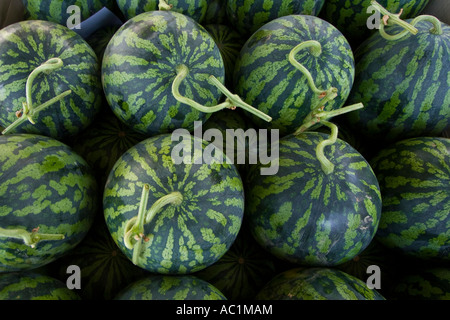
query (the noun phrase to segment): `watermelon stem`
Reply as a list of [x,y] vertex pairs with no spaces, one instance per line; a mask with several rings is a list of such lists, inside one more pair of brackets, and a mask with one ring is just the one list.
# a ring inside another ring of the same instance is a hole
[[[401,38],[409,33],[414,34],[414,35],[418,33],[418,29],[414,27],[414,25],[408,23],[400,18],[403,10],[401,10],[398,14],[394,14],[390,12],[383,7],[375,0],[371,0],[371,5],[383,15],[382,23],[380,25],[379,31],[382,37],[388,40],[397,40]],[[399,25],[405,29],[397,34],[393,35],[386,33],[384,26],[388,26],[395,25]]]
[[330,122],[326,121],[322,121],[322,124],[328,126],[331,130],[330,138],[328,139],[323,140],[317,145],[316,150],[316,156],[319,161],[321,165],[321,167],[325,174],[331,174],[334,170],[334,164],[329,161],[324,154],[324,148],[335,143],[337,139],[338,133],[338,127],[334,124]]
[[0,227],[0,237],[22,239],[26,245],[31,246],[29,247],[35,248],[37,243],[40,241],[49,240],[61,240],[66,237],[62,234],[48,234],[38,233],[39,227],[34,229],[30,232],[23,229],[5,229]]
[[432,23],[433,27],[434,28],[430,29],[430,33],[437,35],[442,35],[443,33],[442,26],[440,20],[434,16],[428,15],[420,15],[412,20],[411,23],[412,25],[416,25],[418,23],[422,21],[427,21],[431,23]]
[[172,9],[173,7],[173,5],[172,4],[168,4],[166,0],[159,0],[158,9],[161,10],[168,11]]
[[127,248],[133,250],[132,261],[136,266],[141,253],[142,241],[149,242],[153,235],[145,236],[144,231],[144,224],[151,222],[155,215],[161,211],[166,205],[173,205],[177,206],[181,204],[183,200],[183,197],[180,192],[176,191],[170,193],[156,200],[147,212],[146,211],[150,189],[149,185],[145,184],[142,191],[140,203],[137,216],[128,220],[124,230],[124,243]]
[[224,102],[221,103],[214,106],[205,106],[198,103],[188,98],[181,95],[179,91],[179,87],[182,81],[186,78],[189,73],[189,70],[187,66],[183,64],[176,67],[177,75],[172,84],[172,93],[176,100],[180,102],[188,105],[192,107],[201,112],[208,113],[213,113],[221,110],[225,108],[234,109],[237,107],[240,107],[249,112],[250,112],[266,121],[270,122],[272,119],[271,117],[259,110],[251,106],[246,103],[237,95],[231,93],[217,78],[212,75],[209,77],[209,81],[217,87],[227,98]]
[[59,58],[51,58],[33,70],[30,74],[27,79],[26,86],[26,102],[22,103],[23,110],[18,113],[18,119],[11,124],[2,131],[2,134],[6,134],[18,127],[21,124],[27,120],[31,123],[35,125],[34,117],[41,111],[51,105],[62,99],[66,96],[71,93],[71,90],[68,90],[49,100],[43,103],[37,107],[33,107],[32,98],[32,85],[35,78],[41,73],[49,74],[53,70],[61,68],[63,65],[63,61]]

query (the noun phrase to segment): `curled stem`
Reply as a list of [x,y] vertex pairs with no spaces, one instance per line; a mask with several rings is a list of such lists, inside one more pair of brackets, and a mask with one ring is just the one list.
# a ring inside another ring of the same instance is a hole
[[36,228],[29,232],[23,229],[5,229],[0,227],[0,237],[13,238],[18,239],[22,239],[26,245],[31,246],[29,247],[35,248],[37,243],[41,241],[50,240],[61,240],[66,237],[62,234],[49,234],[39,233],[39,227]]
[[168,4],[166,0],[159,0],[158,9],[160,10],[164,10],[168,11],[172,9],[173,7],[173,5],[172,4]]
[[172,93],[176,100],[184,104],[186,104],[202,112],[207,113],[211,113],[219,111],[225,108],[234,109],[237,107],[239,107],[261,118],[266,121],[270,122],[272,118],[261,111],[253,107],[246,103],[237,95],[231,93],[217,78],[212,75],[208,78],[209,82],[216,86],[227,98],[225,101],[217,105],[208,107],[200,104],[188,98],[181,95],[179,91],[179,87],[182,82],[187,76],[189,74],[189,70],[187,66],[182,64],[177,67],[177,74],[172,84]]
[[[371,5],[379,12],[383,15],[382,23],[380,25],[379,31],[382,37],[388,40],[397,40],[401,38],[409,33],[414,34],[414,35],[418,33],[418,29],[414,27],[414,25],[407,22],[399,18],[403,10],[401,10],[398,14],[394,14],[390,12],[383,7],[375,0],[371,0]],[[390,25],[398,25],[406,29],[394,35],[387,34],[383,26],[388,26]]]
[[27,79],[25,91],[26,93],[26,102],[22,102],[22,110],[19,114],[18,119],[11,124],[2,131],[2,134],[6,134],[10,132],[19,126],[19,125],[28,120],[30,123],[35,124],[34,118],[40,111],[46,108],[50,105],[62,99],[66,96],[71,93],[71,90],[68,90],[49,100],[36,107],[33,106],[32,97],[32,85],[34,80],[40,73],[44,73],[48,74],[52,71],[61,68],[63,65],[63,61],[59,58],[51,58],[42,64],[31,72]]
[[325,174],[331,174],[334,170],[334,164],[330,162],[326,156],[324,154],[324,148],[335,143],[337,139],[338,131],[338,127],[334,124],[330,122],[326,121],[322,121],[323,124],[327,126],[331,129],[331,133],[329,138],[321,141],[317,146],[316,149],[316,156],[319,161],[321,165],[321,167]]
[[124,230],[124,243],[127,249],[133,250],[132,258],[132,262],[136,265],[138,262],[139,257],[141,253],[141,249],[143,241],[147,242],[151,240],[152,235],[146,236],[144,233],[144,225],[152,221],[155,216],[165,207],[168,205],[173,205],[177,206],[181,204],[183,198],[180,192],[174,191],[158,199],[147,212],[146,210],[150,189],[148,184],[145,184],[142,191],[140,203],[137,216],[130,219],[127,223]]

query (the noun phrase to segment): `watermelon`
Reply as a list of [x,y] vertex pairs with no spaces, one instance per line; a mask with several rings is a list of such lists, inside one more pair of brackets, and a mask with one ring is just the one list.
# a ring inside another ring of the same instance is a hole
[[300,14],[317,16],[321,10],[325,0],[271,0],[267,1],[243,0],[225,0],[226,4],[226,12],[231,25],[243,36],[247,37],[254,33],[258,29],[265,24],[277,18],[289,15],[296,15]]
[[[65,27],[53,22],[33,20],[26,20],[8,26],[0,30],[0,80],[2,91],[0,98],[0,124],[10,132],[39,134],[62,140],[75,135],[86,128],[100,109],[102,93],[98,61],[94,52],[91,48],[79,35]],[[58,96],[59,100],[43,109],[38,107]],[[30,116],[35,125],[26,117]],[[17,111],[22,111],[22,115],[18,115]],[[29,113],[25,112],[24,108],[29,109]],[[40,70],[44,66],[45,70]]]
[[192,275],[149,275],[131,284],[116,295],[115,300],[227,300],[227,299],[222,292],[209,283]]
[[[377,32],[377,28],[372,28],[372,24],[376,25],[376,22],[382,23],[382,14],[377,14],[372,0],[326,0],[318,16],[329,22],[338,28],[348,40],[354,49],[355,49],[368,37],[372,34]],[[378,0],[377,3],[393,14],[400,14],[401,19],[413,18],[419,15],[428,4],[429,0]]]
[[186,15],[200,23],[203,22],[206,12],[209,0],[167,0],[163,1],[159,0],[117,0],[117,4],[127,21],[128,20],[144,12],[160,10],[168,10]]
[[[353,128],[354,132],[371,141],[376,140],[382,143],[391,143],[408,138],[424,136],[439,136],[444,129],[450,125],[450,73],[450,27],[431,16],[420,16],[413,20],[406,20],[417,29],[417,34],[405,33],[403,37],[393,40],[385,39],[380,33],[376,33],[359,46],[355,53],[356,67],[355,81],[349,96],[347,103],[362,102],[365,107],[364,112],[356,111],[345,115],[343,119]],[[385,28],[386,32],[391,35],[401,33],[403,29],[399,25]]]
[[332,268],[306,268],[298,267],[282,272],[269,281],[258,293],[255,298],[257,300],[386,300],[383,296],[374,289],[369,289],[365,282],[342,271]]
[[[335,27],[318,17],[305,15],[290,15],[270,21],[260,28],[248,39],[242,48],[236,62],[233,78],[234,84],[233,89],[245,102],[273,118],[271,122],[262,121],[256,117],[251,117],[257,127],[274,129],[278,129],[281,136],[293,133],[301,124],[310,111],[324,103],[322,93],[331,91],[336,94],[327,105],[327,110],[338,109],[343,106],[351,89],[355,72],[353,53],[347,41]],[[298,69],[298,63],[308,70],[309,76],[304,72]],[[315,90],[311,89],[310,81],[314,81]],[[303,50],[296,52],[300,44],[304,46]],[[293,53],[294,65],[289,57]]]
[[405,273],[394,281],[388,297],[392,300],[450,300],[450,271],[448,267],[440,266],[432,266],[430,267],[425,267],[420,269],[414,268],[405,272]]
[[115,116],[108,107],[106,110],[102,112],[102,116],[96,118],[92,124],[84,131],[76,136],[70,141],[70,145],[76,153],[83,157],[93,169],[97,180],[102,187],[106,184],[106,179],[115,163],[123,153],[136,144],[146,138],[146,136],[133,130],[128,127]]
[[226,1],[222,0],[208,0],[206,13],[204,18],[202,22],[202,25],[214,24],[224,24],[228,26],[231,26],[228,20],[228,18],[226,12]]
[[122,253],[113,240],[108,230],[105,222],[102,216],[98,216],[89,232],[82,242],[64,256],[51,264],[50,275],[64,282],[71,275],[67,273],[68,266],[75,265],[80,268],[80,289],[76,291],[83,300],[112,300],[123,288],[148,274],[144,270],[133,265],[129,259]]
[[[310,131],[286,136],[280,139],[276,149],[271,145],[271,152],[278,151],[278,171],[272,175],[260,175],[261,164],[253,165],[248,172],[248,190],[246,194],[246,214],[252,233],[260,245],[277,257],[298,264],[312,266],[335,266],[350,260],[363,251],[373,239],[377,230],[381,213],[381,197],[378,182],[372,169],[363,156],[346,142],[337,138],[337,126],[333,131],[331,137],[323,133]],[[334,143],[329,144],[334,137]]]
[[225,83],[228,88],[232,88],[233,84],[233,75],[235,63],[241,49],[246,39],[233,29],[227,25],[223,24],[210,24],[204,25],[205,29],[209,32],[218,47],[223,59],[225,70]]
[[207,80],[210,74],[224,82],[225,72],[221,55],[214,41],[204,28],[188,17],[176,12],[160,11],[151,11],[139,15],[127,21],[114,35],[105,50],[102,66],[102,76],[104,91],[108,102],[117,117],[131,128],[148,136],[169,132],[181,127],[192,129],[194,120],[205,121],[210,114],[203,113],[192,107],[178,102],[172,94],[171,87],[180,65],[188,66],[189,73],[180,89],[181,95],[189,95],[189,98],[203,105],[215,105],[222,97],[222,93]]
[[0,214],[1,218],[0,235],[0,272],[28,270],[42,266],[61,257],[81,242],[92,225],[98,205],[97,185],[91,168],[82,157],[73,152],[68,146],[57,140],[49,137],[29,134],[13,134],[0,136],[0,186]]
[[28,271],[26,272],[12,272],[0,274],[0,300],[80,300],[80,298],[76,291],[71,290],[67,288],[66,284],[52,277],[33,272]]
[[78,7],[81,21],[85,20],[104,7],[113,8],[114,0],[75,0],[70,1],[66,0],[20,0],[23,2],[25,9],[25,18],[31,20],[42,20],[54,22],[66,26],[68,21],[72,15],[76,13],[70,6],[74,5]]
[[[244,197],[242,180],[235,166],[227,163],[224,155],[221,150],[187,133],[178,136],[169,134],[156,135],[138,143],[123,154],[113,167],[105,186],[103,204],[105,219],[112,237],[127,257],[140,267],[151,272],[166,274],[186,274],[201,270],[220,259],[230,247],[239,232],[243,217]],[[215,152],[215,161],[204,161],[213,148]]]
[[448,188],[450,179],[450,139],[442,137],[418,137],[403,140],[381,150],[370,162],[379,182],[382,198],[382,214],[376,237],[381,243],[399,253],[420,259],[450,261],[450,189]]
[[266,251],[262,249],[252,236],[244,223],[234,243],[221,259],[220,259],[212,265],[196,273],[195,276],[208,282],[217,288],[230,300],[253,300],[255,296],[263,286],[277,274],[277,269],[278,265],[276,259],[268,257]]

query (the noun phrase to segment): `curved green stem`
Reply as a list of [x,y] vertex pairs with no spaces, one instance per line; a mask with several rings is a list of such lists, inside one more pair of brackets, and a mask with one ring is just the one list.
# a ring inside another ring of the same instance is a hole
[[168,194],[160,198],[152,205],[150,209],[146,212],[147,203],[150,189],[148,184],[145,184],[142,191],[138,214],[137,216],[130,219],[127,223],[124,230],[124,243],[127,248],[133,250],[132,261],[136,266],[141,253],[142,241],[149,242],[153,235],[146,236],[144,233],[144,225],[152,220],[158,212],[159,213],[166,205],[172,205],[179,206],[183,200],[181,193],[176,191]]
[[227,98],[224,102],[217,105],[208,107],[200,104],[188,98],[181,95],[179,91],[179,87],[182,82],[187,76],[189,74],[189,70],[187,66],[181,63],[176,70],[177,74],[172,84],[172,93],[176,100],[184,104],[186,104],[202,112],[207,113],[211,113],[219,111],[225,108],[233,109],[239,107],[259,117],[268,122],[272,120],[272,118],[259,110],[251,106],[246,103],[238,96],[232,93],[215,77],[211,75],[208,80],[219,89]]
[[331,174],[334,170],[334,164],[330,162],[326,156],[324,154],[324,148],[335,143],[337,139],[338,131],[338,127],[334,124],[330,122],[326,121],[322,121],[322,123],[330,128],[331,130],[330,138],[322,141],[317,145],[316,150],[316,156],[319,161],[321,165],[321,167],[325,174]]
[[173,7],[173,5],[172,4],[168,4],[166,0],[159,0],[158,9],[161,10],[165,10],[167,11],[172,9]]
[[0,237],[22,239],[26,245],[31,246],[29,247],[35,248],[37,243],[41,241],[50,240],[61,240],[66,237],[62,234],[48,234],[38,233],[39,229],[40,228],[36,228],[29,232],[23,229],[5,229],[0,227]]
[[31,72],[27,79],[25,91],[26,93],[26,102],[23,102],[22,106],[23,108],[20,115],[17,120],[3,130],[2,134],[6,134],[10,132],[16,128],[21,124],[27,120],[33,124],[35,124],[34,117],[41,111],[46,108],[50,105],[62,99],[66,96],[71,93],[71,90],[68,90],[49,100],[43,103],[37,107],[33,107],[32,96],[32,85],[34,80],[40,73],[44,73],[48,74],[54,70],[61,68],[63,65],[63,61],[59,58],[52,58],[42,64]]
[[[371,0],[371,6],[372,6],[383,15],[383,23],[381,23],[379,31],[382,37],[388,40],[397,40],[409,33],[416,34],[419,30],[412,25],[399,18],[402,12],[401,10],[399,14],[394,14],[388,11],[383,7],[375,0]],[[387,34],[384,28],[385,25],[398,25],[406,29],[394,35]]]
[[433,27],[434,28],[430,29],[430,33],[437,35],[441,35],[443,34],[442,25],[440,20],[434,16],[428,15],[421,15],[415,18],[411,21],[411,25],[415,25],[420,22],[422,21],[426,21],[430,22],[433,26]]
[[304,120],[302,125],[294,132],[294,135],[298,135],[307,130],[314,125],[320,122],[322,123],[327,120],[339,115],[346,113],[363,108],[365,106],[361,103],[358,103],[351,105],[334,110],[328,111],[324,111],[324,107],[317,108],[311,111],[308,115]]

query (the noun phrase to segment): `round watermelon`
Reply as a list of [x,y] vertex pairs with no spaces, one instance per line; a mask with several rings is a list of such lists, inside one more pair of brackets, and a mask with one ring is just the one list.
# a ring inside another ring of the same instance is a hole
[[227,300],[227,299],[222,292],[209,283],[192,275],[170,275],[150,275],[139,280],[131,284],[116,295],[115,300]]
[[[246,207],[246,214],[251,231],[258,242],[268,251],[279,258],[302,265],[317,266],[335,266],[350,260],[364,250],[373,239],[377,230],[381,213],[381,197],[378,182],[372,169],[363,156],[347,143],[339,139],[319,152],[329,138],[327,134],[309,131],[296,135],[289,135],[280,139],[279,144],[278,171],[272,175],[260,175],[261,164],[252,166],[249,171]],[[270,152],[275,151],[273,143]]]
[[408,256],[417,258],[449,261],[450,257],[450,189],[448,188],[450,179],[450,139],[442,137],[418,137],[403,140],[381,150],[370,162],[379,182],[382,198],[382,213],[376,238],[384,245]]
[[33,272],[11,272],[0,274],[0,300],[79,300],[81,299],[76,291],[71,290],[67,288],[66,284],[52,277]]
[[226,163],[225,157],[221,150],[216,148],[215,160],[205,160],[213,146],[200,139],[189,134],[180,135],[176,138],[170,134],[161,134],[147,139],[137,144],[122,155],[113,167],[105,186],[103,205],[105,218],[110,232],[115,241],[128,258],[137,265],[149,271],[164,274],[186,274],[201,270],[220,259],[226,252],[234,241],[242,223],[244,204],[243,184],[239,174],[234,165]]
[[[358,47],[355,53],[356,67],[355,81],[347,101],[349,104],[359,102],[363,103],[365,107],[363,113],[359,110],[345,115],[343,119],[350,125],[357,134],[363,136],[366,140],[391,143],[407,138],[425,136],[439,136],[443,130],[450,125],[450,96],[449,92],[450,82],[450,66],[448,62],[450,58],[450,27],[430,16],[413,21],[407,20],[418,30],[417,34],[406,33],[403,37],[393,40],[386,39],[379,33],[374,34]],[[403,28],[396,26],[386,28],[386,32],[392,35],[402,32]]]
[[225,72],[221,54],[214,41],[207,31],[192,19],[180,13],[167,11],[152,11],[142,13],[126,22],[114,35],[105,50],[102,65],[102,76],[103,86],[107,101],[118,118],[134,130],[149,136],[172,131],[177,128],[193,129],[195,120],[204,122],[210,115],[178,101],[172,93],[172,84],[182,68],[188,73],[178,88],[180,94],[204,106],[216,105],[223,95],[218,88],[207,81],[211,75],[224,82]]
[[12,134],[0,136],[0,186],[0,214],[1,218],[0,235],[0,272],[27,270],[39,267],[58,259],[81,242],[92,225],[98,204],[97,189],[97,184],[91,168],[82,157],[73,152],[68,146],[55,139],[43,136],[27,134]]
[[[0,124],[11,132],[41,134],[61,140],[75,135],[86,128],[100,109],[102,93],[98,61],[94,52],[91,48],[79,35],[65,27],[53,22],[34,20],[27,20],[10,25],[0,30],[0,84],[2,91],[0,98]],[[60,98],[56,101],[42,110],[38,107],[56,97]],[[44,65],[53,69],[42,70],[37,73],[32,72]],[[17,121],[19,117],[25,120],[12,127],[8,127]],[[24,102],[31,111],[28,115],[24,110]],[[26,116],[31,116],[32,123]]]
[[[339,109],[344,105],[353,83],[354,75],[354,62],[353,53],[346,39],[335,27],[318,17],[306,15],[290,15],[270,21],[256,31],[244,44],[236,61],[233,78],[234,84],[233,89],[245,102],[272,117],[272,122],[266,122],[256,117],[252,117],[256,126],[263,128],[278,129],[281,136],[293,133],[302,123],[311,110],[324,105],[322,93],[326,93],[331,97],[330,91],[337,95],[326,104],[326,110]],[[302,70],[298,69],[298,64],[307,69],[308,75]],[[311,80],[318,91],[312,89]],[[294,60],[290,59],[291,52]]]
[[202,23],[205,16],[209,0],[134,0],[116,0],[119,8],[127,20],[145,12],[161,10],[168,10],[186,15],[198,22]]
[[297,15],[301,14],[308,15],[317,16],[321,10],[325,0],[271,0],[267,1],[243,0],[225,0],[226,4],[226,11],[229,22],[243,37],[247,37],[254,33],[258,29],[265,24],[277,18],[289,15]]
[[255,297],[256,300],[386,300],[383,296],[374,289],[369,289],[366,283],[357,278],[337,269],[329,268],[293,268],[277,275],[264,286]]

